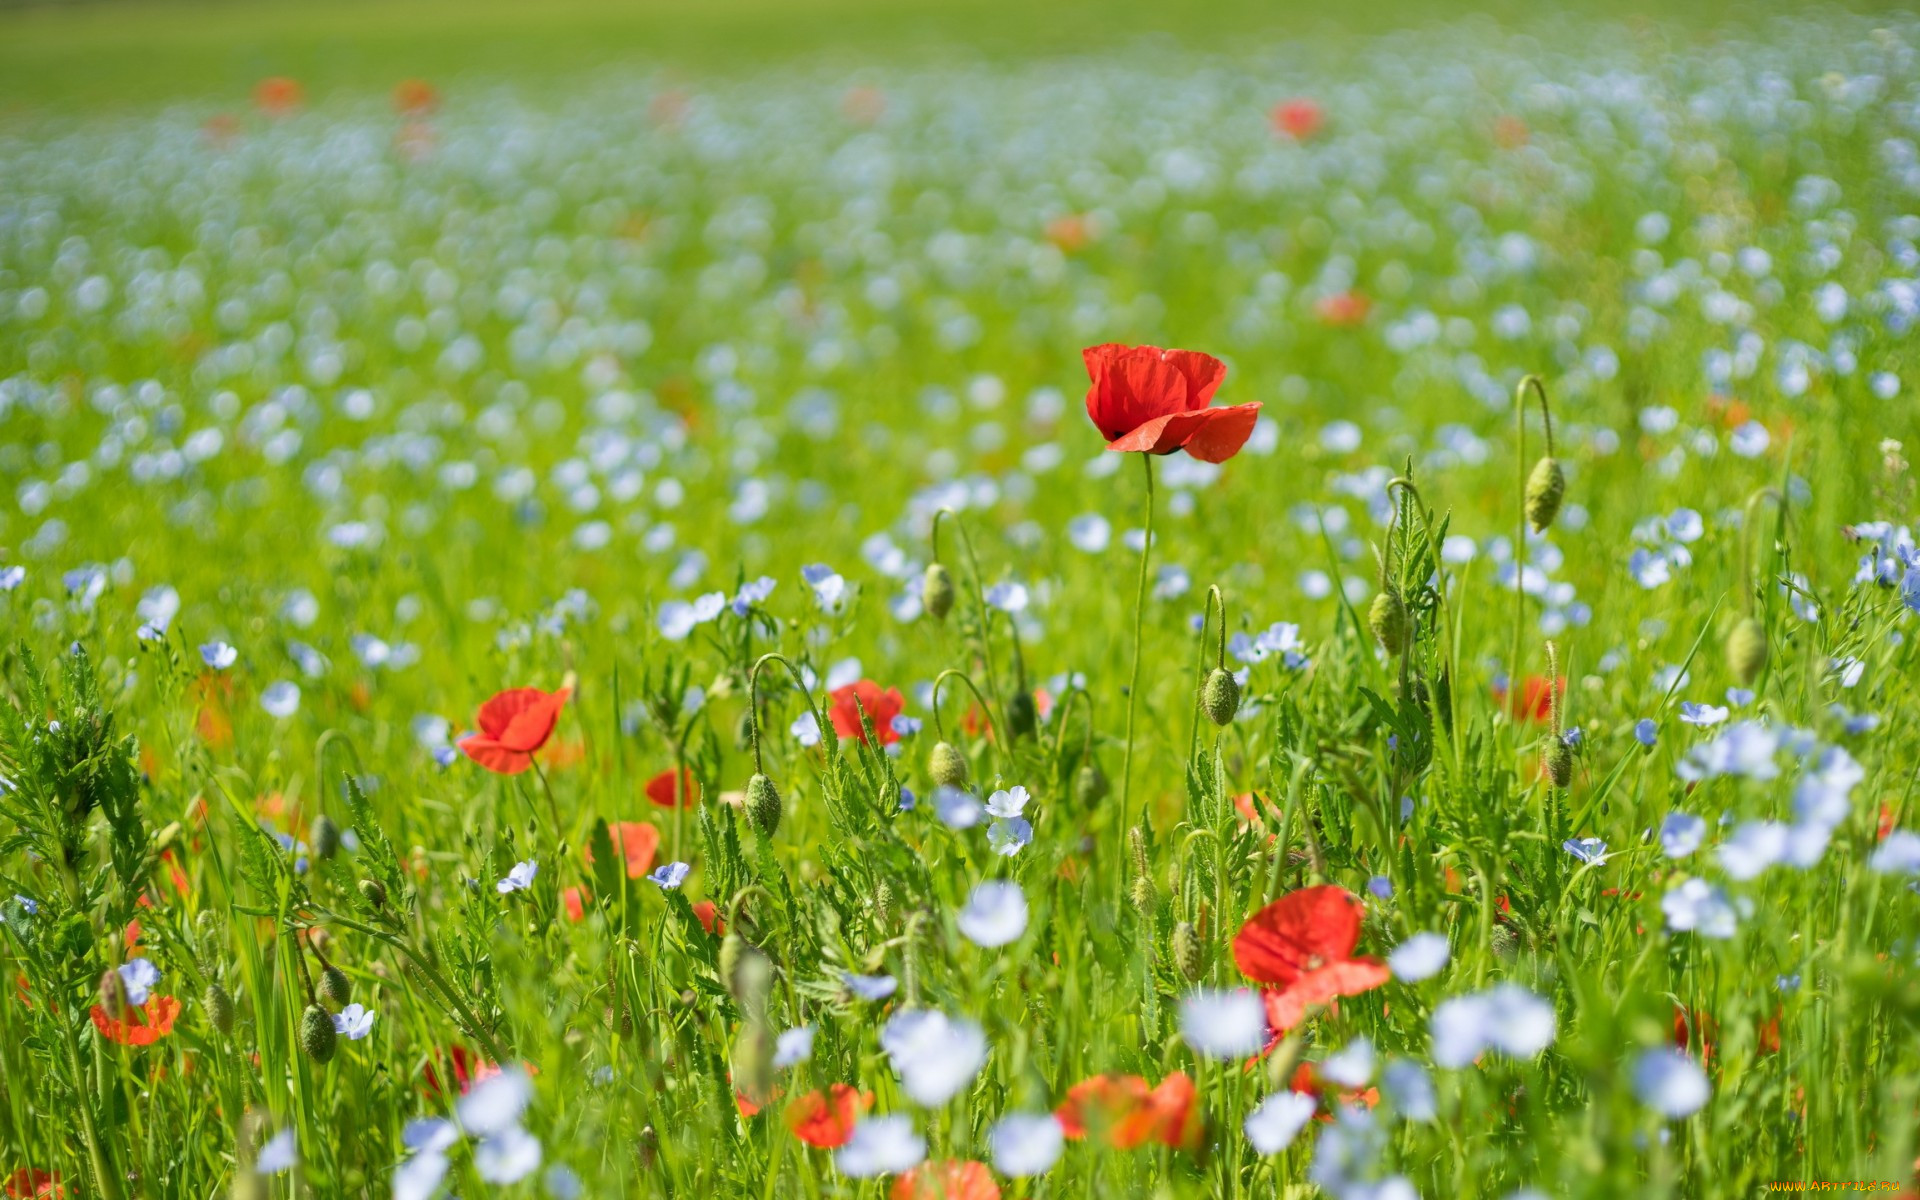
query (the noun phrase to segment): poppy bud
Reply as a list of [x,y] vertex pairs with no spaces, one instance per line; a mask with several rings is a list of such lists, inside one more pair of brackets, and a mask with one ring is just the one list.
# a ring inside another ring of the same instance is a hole
[[1157,905],[1157,896],[1151,877],[1146,874],[1139,874],[1135,878],[1130,890],[1130,900],[1137,912],[1144,918],[1151,918]]
[[659,1137],[654,1128],[649,1124],[640,1131],[635,1144],[635,1153],[642,1170],[651,1170],[655,1164],[658,1153]]
[[922,599],[925,609],[937,620],[943,621],[953,608],[956,594],[951,574],[943,564],[935,561],[927,567],[923,582]]
[[1007,720],[1011,737],[1016,739],[1033,736],[1037,723],[1037,710],[1033,695],[1023,688],[1008,698],[1006,708]]
[[965,757],[957,748],[944,740],[935,744],[930,756],[930,772],[936,784],[949,788],[964,789],[968,779],[968,769]]
[[1560,509],[1566,486],[1565,475],[1557,459],[1548,456],[1540,459],[1531,472],[1525,488],[1525,512],[1528,521],[1535,533],[1542,532],[1551,526]]
[[337,1035],[331,1015],[317,1004],[309,1004],[304,1011],[299,1028],[299,1042],[302,1050],[317,1063],[326,1064],[334,1056],[337,1045]]
[[195,934],[205,953],[211,953],[217,946],[225,927],[218,914],[212,908],[201,910],[195,919]]
[[1238,710],[1240,699],[1240,686],[1234,675],[1223,668],[1217,668],[1209,674],[1204,686],[1202,699],[1204,708],[1209,719],[1218,726],[1224,727],[1232,721]]
[[235,1015],[232,999],[225,989],[217,981],[208,985],[203,994],[203,1004],[210,1024],[218,1033],[225,1034],[231,1033]]
[[876,922],[884,930],[892,925],[893,907],[895,899],[891,885],[883,878],[874,892],[873,905]]
[[1572,776],[1573,760],[1573,750],[1563,737],[1556,736],[1552,739],[1545,757],[1547,772],[1554,786],[1561,788],[1568,787]]
[[385,887],[377,880],[370,878],[364,878],[359,881],[358,889],[363,899],[372,907],[376,909],[383,909],[387,900],[387,893]]
[[1408,613],[1404,602],[1396,590],[1389,588],[1376,596],[1370,607],[1368,621],[1377,642],[1391,655],[1400,655],[1406,649],[1409,633]]
[[1503,958],[1511,956],[1515,949],[1518,939],[1513,930],[1505,924],[1496,924],[1491,934],[1491,947],[1495,954]]
[[330,963],[323,967],[318,990],[320,997],[328,1002],[336,1008],[341,1008],[351,1002],[352,985],[349,977],[337,966]]
[[1742,618],[1731,632],[1726,644],[1726,658],[1732,673],[1742,686],[1750,685],[1765,668],[1769,654],[1767,638],[1764,627],[1758,619],[1750,615]]
[[770,840],[777,830],[782,816],[782,803],[776,787],[770,778],[760,773],[756,773],[750,778],[747,788],[746,810],[749,821],[762,839]]
[[1090,762],[1080,768],[1076,776],[1074,788],[1076,801],[1083,808],[1090,808],[1096,806],[1110,794],[1109,782],[1097,764]]
[[1183,976],[1190,982],[1197,982],[1205,972],[1205,949],[1194,925],[1186,920],[1175,924],[1171,938],[1171,953],[1173,961]]
[[120,1019],[130,1005],[124,981],[116,970],[109,968],[101,977],[99,985],[99,998],[101,1006],[111,1019]]
[[341,842],[341,833],[337,824],[325,815],[321,814],[315,818],[310,827],[308,842],[315,859],[322,862],[330,860],[338,852]]
[[742,1027],[734,1045],[732,1056],[732,1082],[736,1090],[753,1103],[763,1105],[767,1103],[773,1085],[775,1044],[772,1032],[763,1021],[749,1020]]
[[767,1000],[773,977],[772,964],[765,954],[750,946],[744,946],[734,962],[732,971],[724,980],[732,997],[750,1022],[764,1022]]

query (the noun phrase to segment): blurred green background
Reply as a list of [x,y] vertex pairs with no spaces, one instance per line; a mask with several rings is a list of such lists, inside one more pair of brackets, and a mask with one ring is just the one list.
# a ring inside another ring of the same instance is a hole
[[[864,62],[1067,54],[1170,38],[1204,50],[1311,37],[1336,54],[1342,39],[1479,15],[1508,28],[1548,24],[1572,14],[1618,20],[1658,37],[1733,38],[1757,16],[1805,6],[1720,0],[1581,0],[1440,4],[1403,0],[1308,4],[1255,0],[703,0],[98,0],[20,3],[0,0],[0,113],[15,117],[52,110],[117,108],[229,97],[242,104],[255,81],[275,74],[298,78],[315,101],[339,91],[385,90],[402,78],[497,80],[533,85],[583,70],[622,65],[725,74],[800,56],[855,67]],[[1849,11],[1893,10],[1899,5],[1850,0]]]

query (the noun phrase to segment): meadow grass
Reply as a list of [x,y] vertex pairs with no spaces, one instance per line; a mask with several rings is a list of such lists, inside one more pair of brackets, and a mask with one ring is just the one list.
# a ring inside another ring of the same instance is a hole
[[[1648,20],[1346,17],[1297,35],[1250,5],[1190,36],[1182,13],[1060,7],[1013,34],[1014,6],[827,5],[461,7],[107,7],[7,15],[0,170],[0,669],[0,1173],[9,1195],[1128,1197],[1735,1196],[1808,1180],[1916,1185],[1915,755],[1912,326],[1920,311],[1915,22],[1841,10]],[[1131,448],[1106,450],[1155,411],[1212,401]],[[1083,346],[1190,346],[1210,361]]]

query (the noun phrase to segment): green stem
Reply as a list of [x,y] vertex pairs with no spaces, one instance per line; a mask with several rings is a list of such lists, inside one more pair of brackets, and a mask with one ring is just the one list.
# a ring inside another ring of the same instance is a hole
[[1130,800],[1133,758],[1135,747],[1135,719],[1142,653],[1142,630],[1153,535],[1153,475],[1151,454],[1142,454],[1146,486],[1146,513],[1145,532],[1137,586],[1131,670],[1127,696],[1122,777],[1122,814],[1131,814]]
[[93,1111],[85,1085],[85,1074],[80,1065],[77,1043],[72,1026],[64,1018],[59,1021],[67,1056],[69,1068],[73,1075],[75,1092],[84,1139],[97,1188],[103,1200],[119,1200],[121,1195],[120,1182],[111,1167],[95,1124]]

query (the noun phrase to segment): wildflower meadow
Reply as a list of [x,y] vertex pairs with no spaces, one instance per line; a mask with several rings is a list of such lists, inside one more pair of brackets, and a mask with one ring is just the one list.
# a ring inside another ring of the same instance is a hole
[[1575,15],[1519,27],[1463,16],[1402,31],[1136,42],[923,60],[790,54],[737,70],[605,65],[553,78],[455,71],[317,88],[289,70],[146,102],[0,109],[0,1182],[7,1198],[845,1197],[854,1200],[1750,1196],[1780,1190],[1920,1191],[1920,781],[1914,454],[1920,447],[1920,21],[1896,11],[1771,9],[1705,26]]

